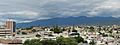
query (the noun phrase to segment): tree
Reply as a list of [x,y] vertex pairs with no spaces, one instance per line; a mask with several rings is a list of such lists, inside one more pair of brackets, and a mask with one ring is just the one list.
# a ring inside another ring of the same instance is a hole
[[43,45],[40,43],[40,39],[34,39],[30,40],[26,40],[23,45]]
[[20,30],[16,33],[19,34],[20,34]]
[[57,45],[57,42],[54,40],[50,40],[52,39],[48,40],[45,40],[41,41],[42,45]]
[[85,43],[89,43],[86,41],[82,42]]
[[23,36],[24,35],[28,34],[26,32],[22,32]]
[[94,30],[94,27],[91,26],[90,29]]
[[41,40],[39,39],[26,40],[23,45],[78,45],[78,44],[74,38],[69,38],[59,37],[55,40],[50,40],[52,39],[46,40],[39,41]]
[[93,39],[89,44],[91,45],[95,45],[95,43]]
[[37,32],[34,28],[32,31],[33,32]]
[[75,40],[74,38],[68,38],[60,37],[55,41],[59,44],[57,45],[77,45],[78,44]]
[[104,37],[108,37],[108,35],[104,33],[102,33],[103,38]]
[[72,32],[77,32],[77,30],[72,30]]
[[20,30],[29,30],[33,28],[34,27],[31,27],[27,28],[23,28]]
[[64,29],[63,27],[62,31],[66,31],[65,27]]
[[36,34],[36,38],[37,36],[38,38],[42,36],[40,34]]
[[77,32],[77,31],[73,25],[72,32]]
[[91,26],[89,29],[90,29],[89,32],[95,32],[94,27]]
[[98,31],[99,32],[102,30],[99,26]]
[[54,28],[49,31],[53,31],[55,33],[62,33],[63,29],[62,31],[58,26],[55,26]]
[[74,38],[77,40],[75,41],[79,43],[84,42],[84,39],[78,35],[79,36]]
[[119,31],[117,31],[116,34],[119,34]]
[[107,31],[110,33],[112,33],[112,30],[109,30],[111,31]]

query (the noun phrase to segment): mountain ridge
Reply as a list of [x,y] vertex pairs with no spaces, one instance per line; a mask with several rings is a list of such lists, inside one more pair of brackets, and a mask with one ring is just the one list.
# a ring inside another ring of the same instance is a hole
[[120,22],[120,18],[108,17],[88,17],[84,16],[81,16],[77,17],[71,17],[59,18],[55,18],[42,20],[38,20],[26,23],[19,23],[17,24],[17,28],[27,27],[36,26],[46,26],[59,25],[83,25],[84,24],[89,25],[98,24],[103,25],[107,25],[111,24],[109,25],[114,24],[118,24],[119,26]]

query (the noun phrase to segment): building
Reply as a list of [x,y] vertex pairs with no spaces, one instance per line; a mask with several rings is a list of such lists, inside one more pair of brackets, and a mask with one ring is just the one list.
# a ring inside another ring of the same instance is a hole
[[14,21],[10,19],[6,21],[6,29],[10,29],[12,34],[16,32],[16,22],[14,22]]
[[16,23],[13,21],[9,19],[10,20],[7,20],[5,25],[1,25],[0,28],[0,37],[7,38],[7,37],[15,35],[16,29],[15,31],[16,27]]
[[11,44],[12,45],[17,44],[15,45],[19,44],[22,44],[22,40],[16,39],[0,39],[0,43],[7,44],[5,45]]
[[4,38],[8,36],[11,36],[11,30],[9,29],[2,29],[1,27],[0,32],[0,37],[4,37]]

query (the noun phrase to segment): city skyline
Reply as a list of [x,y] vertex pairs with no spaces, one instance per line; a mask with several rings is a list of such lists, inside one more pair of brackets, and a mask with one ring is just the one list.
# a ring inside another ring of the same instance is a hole
[[120,45],[120,0],[0,0],[0,45]]
[[97,16],[102,17],[113,17],[117,18],[120,17],[119,13],[120,14],[119,8],[120,10],[120,3],[119,3],[120,1],[118,0],[90,0],[92,1],[88,0],[73,0],[75,1],[71,0],[28,0],[30,1],[26,0],[0,0],[0,24],[3,24],[4,20],[7,20],[9,18],[14,18],[15,21],[19,23],[22,22],[29,22],[37,20],[48,19],[60,17],[62,18],[65,17],[75,17],[82,16],[93,17]]

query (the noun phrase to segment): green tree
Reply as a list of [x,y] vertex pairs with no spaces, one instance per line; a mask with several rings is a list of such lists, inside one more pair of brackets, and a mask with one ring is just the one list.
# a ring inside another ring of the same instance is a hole
[[32,31],[33,32],[37,32],[34,28]]
[[77,31],[73,25],[72,32],[77,32]]
[[91,26],[90,29],[94,30],[93,29],[95,28]]
[[52,39],[48,40],[44,40],[40,41],[40,39],[38,39],[26,40],[23,45],[78,45],[78,44],[74,38],[69,38],[59,37],[55,40],[50,40]]
[[63,27],[62,31],[66,31],[65,27],[64,29]]
[[68,38],[60,37],[56,40],[58,44],[59,45],[77,45],[78,44],[75,40],[74,38]]
[[30,27],[26,28],[22,28],[21,30],[29,30],[33,28],[34,27]]
[[28,33],[22,32],[23,35],[26,35]]
[[98,31],[99,32],[102,30],[99,26]]
[[57,42],[54,40],[45,40],[41,41],[42,45],[57,45]]
[[110,33],[112,33],[112,30],[109,30],[111,31],[107,31]]
[[93,45],[95,45],[95,41],[93,40],[88,44]]
[[104,33],[102,33],[103,38],[104,37],[108,37],[108,35]]
[[74,38],[77,40],[75,41],[79,43],[84,42],[84,39],[78,35],[79,36]]
[[43,45],[40,43],[40,39],[34,39],[30,40],[26,40],[23,45]]
[[89,32],[95,32],[94,27],[91,26],[89,29],[90,29]]
[[72,32],[77,32],[77,30],[72,30]]
[[53,31],[55,33],[62,33],[63,29],[62,31],[58,26],[55,26],[54,28],[49,31]]

